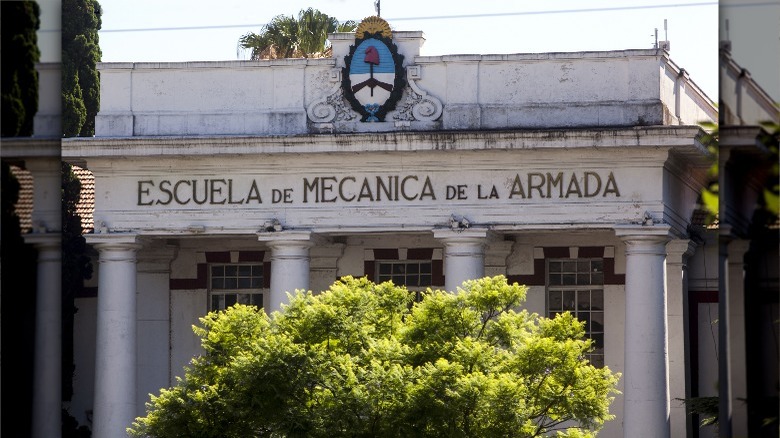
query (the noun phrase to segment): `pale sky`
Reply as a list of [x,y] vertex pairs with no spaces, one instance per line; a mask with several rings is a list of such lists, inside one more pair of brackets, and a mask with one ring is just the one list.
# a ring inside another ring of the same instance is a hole
[[[664,40],[664,19],[666,19],[672,60],[690,73],[692,78],[713,100],[717,100],[718,42],[718,6],[716,1],[696,0],[569,0],[525,1],[507,0],[459,1],[384,0],[381,5],[381,14],[395,30],[422,30],[427,38],[422,50],[423,55],[563,52],[653,48],[656,27],[659,40]],[[248,53],[237,53],[237,40],[248,31],[259,32],[262,25],[278,14],[295,15],[302,9],[311,6],[342,21],[349,19],[358,21],[375,13],[373,0],[327,0],[315,1],[287,0],[275,2],[236,0],[207,1],[201,0],[100,0],[103,10],[103,22],[100,40],[104,62],[155,62],[247,59]],[[161,30],[194,26],[189,30]]]

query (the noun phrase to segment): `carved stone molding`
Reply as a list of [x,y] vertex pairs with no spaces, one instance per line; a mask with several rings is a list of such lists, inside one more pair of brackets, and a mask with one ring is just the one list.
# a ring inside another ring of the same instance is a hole
[[411,121],[434,121],[440,118],[442,113],[443,107],[442,102],[419,87],[415,80],[421,79],[421,71],[420,66],[415,65],[411,65],[407,67],[407,82],[409,86],[406,91],[406,96],[393,118],[396,120]]
[[350,121],[358,117],[358,116],[346,103],[343,97],[343,92],[341,86],[341,73],[340,69],[335,68],[330,71],[330,81],[333,85],[325,96],[311,103],[307,109],[307,115],[312,122],[319,123],[328,123],[342,121]]

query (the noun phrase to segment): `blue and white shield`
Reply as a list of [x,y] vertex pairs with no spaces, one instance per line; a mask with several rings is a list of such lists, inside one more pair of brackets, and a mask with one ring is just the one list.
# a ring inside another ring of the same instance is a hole
[[350,68],[349,75],[352,91],[356,99],[364,108],[383,105],[389,99],[394,87],[396,66],[391,51],[384,42],[374,38],[370,38],[363,41],[355,50]]

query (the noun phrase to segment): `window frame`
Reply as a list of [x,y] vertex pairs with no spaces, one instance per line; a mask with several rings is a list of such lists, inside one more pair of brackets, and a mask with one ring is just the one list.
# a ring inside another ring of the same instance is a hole
[[[422,300],[423,293],[429,289],[435,287],[433,284],[433,260],[427,259],[380,259],[374,261],[374,277],[377,283],[381,283],[387,281],[393,281],[393,285],[406,287],[406,289],[415,294],[415,301],[418,302]],[[398,284],[392,277],[404,276],[405,280],[410,275],[417,275],[417,285],[407,285],[404,280],[404,284]],[[385,266],[391,266],[390,273],[381,273],[383,264]],[[395,273],[395,266],[404,266],[404,272],[400,273]],[[417,265],[417,272],[407,272],[410,265]],[[428,284],[418,284],[422,283],[423,276],[427,276]],[[423,272],[422,265],[428,265],[427,272]]]
[[[586,358],[596,367],[603,367],[605,363],[605,349],[606,319],[604,285],[604,257],[589,257],[577,258],[557,257],[546,259],[545,282],[545,308],[547,317],[552,318],[557,314],[569,311],[578,320],[586,322],[585,333],[586,339],[594,339],[594,350],[586,354]],[[579,269],[580,263],[588,262],[588,279],[586,284],[580,283],[585,277],[586,272]],[[553,298],[551,294],[560,292],[560,307],[555,309],[551,302]],[[570,306],[566,304],[565,296],[567,292],[573,293],[573,302]],[[587,308],[581,308],[582,296],[586,291],[588,295],[587,302]],[[600,316],[600,329],[593,331],[593,324],[599,322],[595,316]],[[565,276],[573,276],[571,284],[563,284]],[[564,263],[574,263],[574,269],[564,269]],[[600,302],[600,308],[594,302],[594,292],[599,293],[600,297],[595,300]],[[560,268],[554,273],[552,267],[554,263],[560,263]],[[599,262],[600,270],[594,270],[593,262]],[[560,281],[554,282],[552,277],[560,273]]]
[[[237,303],[256,306],[260,309],[265,309],[268,296],[268,288],[264,287],[265,273],[263,262],[242,262],[238,263],[208,263],[208,296],[207,303],[208,311],[222,311]],[[222,296],[221,308],[215,308],[214,303],[214,296]],[[215,275],[223,280],[222,287],[215,287]],[[239,282],[244,279],[248,280],[249,286],[240,287]],[[249,267],[249,274],[241,274],[241,267]],[[234,296],[233,301],[228,306],[226,298],[230,295]],[[215,274],[215,268],[223,268],[223,273],[219,275]],[[227,274],[227,268],[235,268],[235,274]],[[235,280],[235,287],[227,285],[227,280]],[[247,296],[244,301],[239,297]]]

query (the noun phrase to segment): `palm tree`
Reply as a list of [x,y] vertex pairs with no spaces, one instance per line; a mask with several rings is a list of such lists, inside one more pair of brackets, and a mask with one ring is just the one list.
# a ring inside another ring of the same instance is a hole
[[249,32],[241,37],[238,42],[241,49],[251,49],[251,60],[301,57],[322,57],[329,56],[330,45],[327,40],[328,33],[339,32],[350,32],[355,30],[357,23],[351,20],[341,23],[336,19],[312,8],[299,11],[297,19],[291,16],[279,15],[273,18],[270,23],[266,24],[259,34]]

